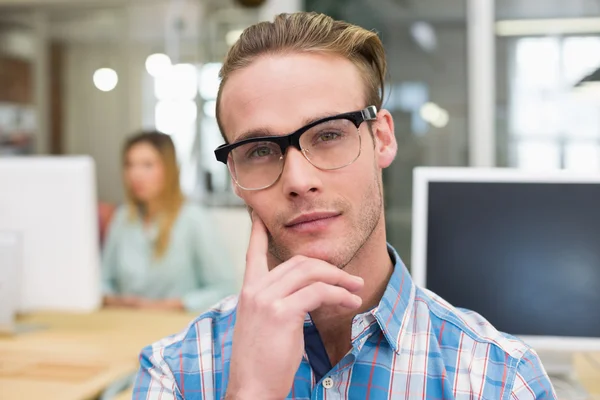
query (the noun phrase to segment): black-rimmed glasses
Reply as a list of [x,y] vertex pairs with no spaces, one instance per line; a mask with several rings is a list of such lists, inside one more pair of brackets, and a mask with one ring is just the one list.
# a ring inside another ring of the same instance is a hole
[[337,115],[324,118],[305,126],[288,135],[256,137],[243,140],[230,144],[221,145],[214,151],[217,160],[226,164],[234,180],[239,187],[246,190],[258,190],[268,188],[278,180],[283,170],[286,151],[291,145],[299,150],[310,163],[317,168],[324,170],[333,170],[342,168],[351,164],[360,156],[361,148],[361,139],[359,128],[363,121],[377,120],[377,111],[375,106],[369,106],[362,110]]

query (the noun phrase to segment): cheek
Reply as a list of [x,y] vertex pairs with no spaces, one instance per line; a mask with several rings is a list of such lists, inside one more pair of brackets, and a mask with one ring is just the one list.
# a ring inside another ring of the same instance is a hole
[[147,175],[144,170],[143,168],[137,167],[130,167],[125,173],[125,179],[127,183],[132,184],[136,183],[139,184],[143,184],[147,182]]
[[254,211],[261,219],[267,227],[273,226],[273,222],[284,203],[283,199],[276,198],[274,194],[270,194],[267,192],[260,191],[256,192],[247,192],[241,191],[240,196],[246,205],[246,206],[250,215]]
[[125,182],[129,184],[131,183],[133,178],[132,179],[132,174],[130,169],[126,169],[123,173],[123,178]]
[[152,186],[156,188],[160,188],[163,186],[164,182],[164,172],[162,168],[156,167],[152,167],[148,172],[147,178],[149,182]]
[[362,197],[365,191],[371,190],[373,182],[376,179],[375,168],[373,160],[365,157],[365,158],[341,170],[342,175],[333,177],[327,181],[330,191],[351,198],[358,198]]
[[267,196],[263,196],[259,193],[251,193],[240,191],[240,196],[246,205],[250,214],[253,210],[258,214],[260,218],[264,220],[264,219],[269,217],[268,209],[274,210],[272,206],[270,208],[268,205],[273,203],[273,199]]

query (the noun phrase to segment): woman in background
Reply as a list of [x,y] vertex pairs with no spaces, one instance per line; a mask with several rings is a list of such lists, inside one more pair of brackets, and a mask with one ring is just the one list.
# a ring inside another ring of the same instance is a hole
[[133,136],[126,142],[123,152],[124,178],[127,202],[117,210],[110,225],[103,253],[103,269],[104,305],[109,306],[174,310],[203,311],[224,297],[234,293],[233,266],[229,263],[226,251],[219,245],[214,223],[203,209],[186,201],[181,191],[175,148],[169,135],[156,132],[148,132]]

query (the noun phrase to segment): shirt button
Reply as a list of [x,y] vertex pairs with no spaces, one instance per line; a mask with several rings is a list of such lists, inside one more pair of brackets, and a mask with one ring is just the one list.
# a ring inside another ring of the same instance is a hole
[[333,387],[334,383],[333,379],[329,377],[328,377],[324,379],[322,383],[324,388],[329,389]]

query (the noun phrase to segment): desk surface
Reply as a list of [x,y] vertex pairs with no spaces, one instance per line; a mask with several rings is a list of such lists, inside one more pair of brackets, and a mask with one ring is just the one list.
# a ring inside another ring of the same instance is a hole
[[600,399],[600,353],[591,353],[587,354],[579,354],[575,356],[574,362],[574,366],[576,373],[576,378],[587,391],[591,395],[591,399]]
[[103,310],[88,314],[40,313],[27,316],[19,319],[20,323],[40,325],[42,329],[13,336],[0,336],[0,383],[2,399],[35,399],[39,398],[73,400],[90,399],[96,397],[114,381],[136,371],[139,365],[139,353],[143,347],[170,334],[176,333],[187,326],[194,316],[181,313],[171,313],[125,310]]

